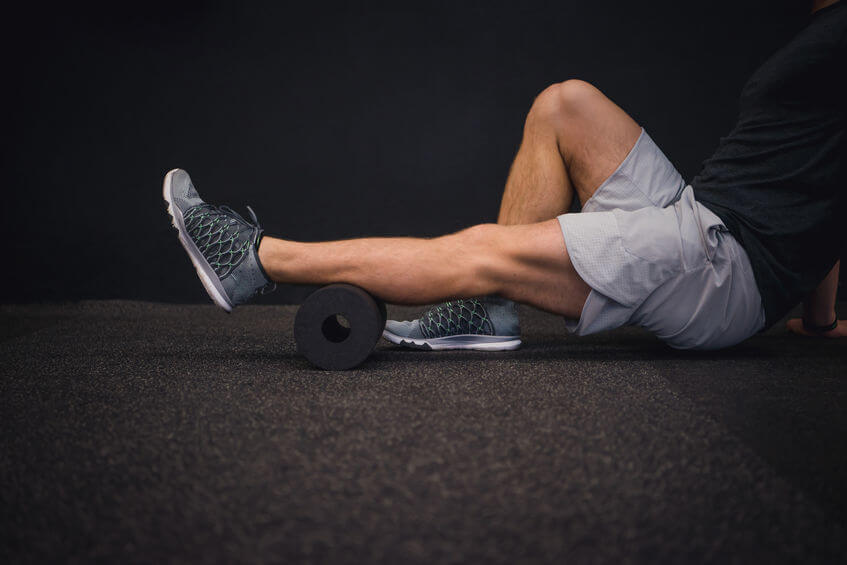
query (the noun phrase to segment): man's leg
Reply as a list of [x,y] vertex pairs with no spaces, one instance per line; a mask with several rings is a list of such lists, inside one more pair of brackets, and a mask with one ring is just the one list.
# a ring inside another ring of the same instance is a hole
[[318,243],[301,243],[266,237],[261,240],[259,260],[271,279],[280,283],[323,284],[345,282],[360,286],[385,301],[400,304],[423,304],[452,299],[494,294],[572,318],[578,318],[590,290],[576,272],[570,262],[559,225],[555,219],[535,224],[508,226],[492,224],[478,225],[457,233],[432,239],[404,238],[370,238]]

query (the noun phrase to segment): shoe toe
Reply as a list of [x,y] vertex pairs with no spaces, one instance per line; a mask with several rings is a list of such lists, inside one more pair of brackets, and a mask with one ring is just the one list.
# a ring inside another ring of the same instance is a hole
[[417,320],[411,321],[403,321],[387,320],[385,328],[386,330],[396,335],[409,338],[422,338],[423,336],[420,330],[420,326]]
[[171,173],[171,178],[172,194],[175,199],[178,199],[183,206],[190,206],[201,203],[202,200],[197,192],[187,171],[180,169],[174,169]]

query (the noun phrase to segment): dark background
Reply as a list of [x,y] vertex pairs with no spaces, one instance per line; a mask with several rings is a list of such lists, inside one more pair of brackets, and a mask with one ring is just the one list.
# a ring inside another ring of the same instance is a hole
[[[498,201],[532,98],[550,83],[577,77],[594,83],[645,127],[688,180],[735,122],[737,96],[748,74],[807,21],[808,1],[707,2],[532,2],[322,3],[294,9],[286,3],[234,4],[203,2],[96,4],[80,8],[32,6],[7,14],[2,22],[6,109],[3,155],[4,201],[2,221],[6,253],[3,301],[21,302],[107,297],[201,303],[208,300],[172,230],[161,197],[161,178],[171,167],[187,168],[205,199],[238,208],[250,203],[269,233],[293,239],[316,240],[368,235],[435,235],[496,218]],[[295,301],[304,290],[287,287],[262,301]]]

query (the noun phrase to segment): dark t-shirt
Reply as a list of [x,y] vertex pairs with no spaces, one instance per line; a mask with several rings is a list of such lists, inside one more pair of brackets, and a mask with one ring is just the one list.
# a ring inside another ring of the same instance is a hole
[[767,60],[751,77],[742,91],[737,124],[728,136],[721,139],[719,147],[692,182],[696,199],[717,214],[748,253],[762,299],[768,326],[776,322],[821,282],[843,251],[847,231],[847,87],[847,3],[843,0],[813,14],[810,23],[791,41]]

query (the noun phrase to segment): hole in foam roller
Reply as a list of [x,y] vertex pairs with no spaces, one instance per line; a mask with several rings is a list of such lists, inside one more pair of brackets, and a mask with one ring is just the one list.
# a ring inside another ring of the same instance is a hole
[[349,321],[341,314],[335,314],[326,318],[322,325],[322,333],[329,342],[338,343],[345,341],[349,336],[351,331]]

